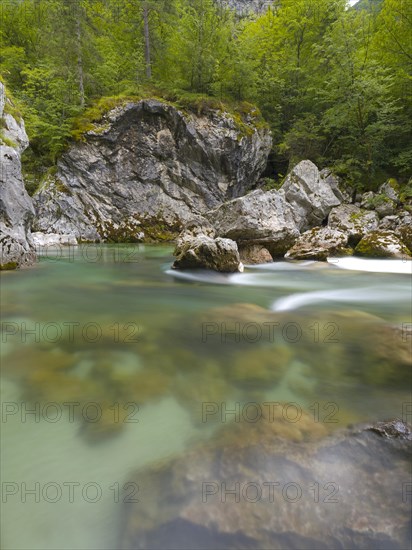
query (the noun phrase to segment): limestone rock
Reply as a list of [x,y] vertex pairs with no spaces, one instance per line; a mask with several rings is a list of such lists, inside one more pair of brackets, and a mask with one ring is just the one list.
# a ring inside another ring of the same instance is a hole
[[32,240],[34,245],[39,247],[56,246],[62,245],[67,246],[75,246],[79,243],[73,234],[69,235],[61,234],[49,234],[38,232],[34,232],[36,233],[32,233]]
[[330,185],[324,180],[315,164],[308,160],[303,160],[291,170],[280,190],[284,192],[285,198],[292,208],[293,215],[296,225],[300,231],[305,231],[315,226],[320,225],[327,217],[332,208],[339,205],[341,201],[334,193]]
[[272,142],[269,130],[258,122],[258,111],[251,111],[240,126],[229,113],[211,109],[201,116],[185,112],[168,103],[153,99],[128,103],[109,112],[95,128],[85,134],[84,141],[72,145],[59,161],[57,177],[44,183],[34,197],[37,214],[36,230],[49,233],[74,234],[77,239],[97,240],[139,241],[141,232],[158,240],[171,240],[177,236],[183,224],[197,214],[201,214],[231,198],[242,195],[254,186],[265,167]]
[[273,190],[265,192],[261,190],[256,190],[244,196],[225,203],[216,209],[209,212],[206,216],[215,228],[217,235],[235,240],[241,248],[247,245],[259,245],[265,247],[273,257],[282,256],[290,247],[299,235],[299,231],[296,225],[291,207],[287,202],[282,191]]
[[356,245],[363,236],[369,232],[377,229],[379,224],[379,219],[377,214],[372,211],[362,210],[354,205],[344,204],[335,208],[330,212],[328,220],[328,225],[331,229],[335,229],[345,233],[348,237],[350,244]]
[[339,200],[344,203],[350,203],[352,198],[351,193],[347,188],[345,188],[340,179],[336,176],[333,173],[330,168],[326,168],[320,171],[320,176],[330,187],[337,198]]
[[343,254],[347,254],[347,250],[348,236],[340,231],[326,227],[319,227],[307,231],[301,235],[290,250],[285,254],[285,258],[300,260],[317,260],[324,261],[330,256]]
[[4,108],[9,100],[6,96],[4,86],[0,81],[0,118],[3,122],[3,135],[16,146],[0,145],[0,269],[13,269],[34,263],[36,256],[31,239],[30,228],[34,213],[33,204],[24,186],[21,171],[21,152],[28,146],[28,140],[23,121],[17,121],[11,115],[4,112]]
[[257,244],[250,245],[244,245],[239,248],[239,252],[241,260],[244,264],[250,264],[248,265],[256,264],[260,264],[273,262],[273,259],[267,248]]
[[176,259],[173,265],[173,269],[193,269],[200,268],[209,269],[221,272],[233,272],[240,271],[244,268],[241,263],[237,246],[235,242],[228,239],[214,238],[201,234],[195,237],[179,239],[174,253]]
[[377,230],[367,234],[358,244],[355,249],[355,254],[361,256],[376,258],[405,258],[410,256],[411,254],[409,250],[403,243],[397,235],[392,231]]

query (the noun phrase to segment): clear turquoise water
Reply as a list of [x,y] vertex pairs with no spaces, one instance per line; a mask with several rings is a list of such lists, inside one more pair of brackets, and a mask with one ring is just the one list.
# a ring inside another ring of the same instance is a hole
[[[228,276],[204,272],[171,273],[172,251],[171,247],[106,245],[46,252],[34,268],[1,275],[2,337],[1,370],[2,422],[1,426],[2,540],[3,549],[116,549],[122,522],[122,508],[117,489],[131,480],[136,469],[185,452],[199,441],[211,438],[222,427],[222,409],[239,406],[242,415],[245,403],[292,403],[315,421],[312,437],[317,437],[319,425],[326,433],[350,423],[403,416],[402,404],[410,402],[410,366],[398,349],[402,332],[395,338],[387,326],[406,327],[411,321],[411,275],[344,270],[338,266],[312,263],[290,264],[280,263],[246,269],[245,273]],[[224,425],[234,418],[227,415]]]

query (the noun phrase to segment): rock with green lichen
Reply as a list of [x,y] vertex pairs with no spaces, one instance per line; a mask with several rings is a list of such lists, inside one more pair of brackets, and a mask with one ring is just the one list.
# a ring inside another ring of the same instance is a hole
[[33,197],[37,212],[36,231],[75,235],[77,239],[128,242],[175,239],[186,221],[234,197],[240,196],[254,186],[265,167],[272,141],[269,129],[262,123],[258,111],[250,106],[244,108],[245,112],[226,110],[223,104],[203,108],[195,113],[192,106],[180,107],[170,101],[154,99],[122,99],[94,108],[89,123],[85,120],[79,135],[81,139],[71,146],[59,161],[54,184],[43,183]]
[[394,231],[377,230],[370,233],[363,237],[356,247],[355,250],[355,254],[361,256],[373,258],[408,258],[412,255],[410,251],[396,234]]
[[357,244],[365,234],[377,229],[379,224],[379,219],[376,212],[361,209],[354,205],[348,204],[343,204],[331,210],[328,220],[328,227],[345,233],[348,237],[349,244],[353,246]]

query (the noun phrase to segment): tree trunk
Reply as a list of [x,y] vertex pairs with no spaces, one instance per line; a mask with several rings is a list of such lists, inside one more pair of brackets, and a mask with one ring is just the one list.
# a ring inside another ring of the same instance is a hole
[[150,35],[149,30],[149,12],[146,0],[143,7],[144,29],[145,49],[145,53],[146,75],[147,79],[150,80],[152,76],[151,61]]
[[80,101],[82,107],[84,107],[85,103],[84,78],[83,69],[82,46],[81,42],[82,42],[81,30],[80,17],[79,11],[76,15],[76,27],[77,49],[77,58],[79,87]]

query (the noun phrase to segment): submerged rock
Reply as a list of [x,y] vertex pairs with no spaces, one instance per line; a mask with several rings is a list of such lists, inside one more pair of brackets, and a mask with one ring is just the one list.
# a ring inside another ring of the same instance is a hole
[[[201,549],[276,548],[284,550],[311,549],[335,550],[368,548],[402,550],[410,548],[411,534],[410,463],[412,443],[407,437],[398,437],[399,432],[410,433],[410,429],[399,421],[394,436],[390,428],[384,429],[386,438],[379,436],[383,426],[366,426],[344,431],[317,441],[300,442],[294,438],[279,437],[278,427],[286,422],[276,415],[269,419],[267,415],[256,422],[235,423],[223,430],[222,437],[167,463],[137,472],[132,478],[139,488],[139,502],[125,505],[126,520],[119,545],[122,549]],[[297,431],[301,425],[299,421],[288,424]],[[307,427],[320,428],[325,428],[311,421]],[[238,439],[229,436],[237,433]]]
[[326,227],[320,227],[309,230],[302,234],[289,251],[285,254],[285,258],[300,260],[314,260],[325,261],[329,256],[348,255],[348,249],[346,248],[348,241],[348,236],[340,231]]
[[73,234],[79,239],[96,240],[140,241],[142,231],[146,238],[157,240],[171,240],[177,236],[183,223],[231,198],[244,194],[255,184],[264,169],[271,146],[270,131],[261,122],[257,111],[252,108],[241,123],[237,122],[238,116],[215,109],[209,109],[201,116],[182,111],[168,102],[150,99],[127,103],[110,111],[94,129],[85,133],[83,141],[72,145],[59,161],[56,177],[45,182],[34,197],[37,214],[36,229],[43,232]]
[[355,254],[361,256],[373,258],[403,258],[410,257],[411,253],[409,250],[396,234],[392,231],[377,230],[370,233],[363,237],[355,249]]
[[12,269],[33,264],[37,260],[31,237],[30,228],[34,213],[33,204],[24,186],[21,171],[21,154],[28,145],[28,140],[23,120],[17,120],[10,114],[5,112],[6,106],[12,102],[6,97],[4,85],[0,81],[0,117],[2,132],[5,142],[0,138],[0,269]]

